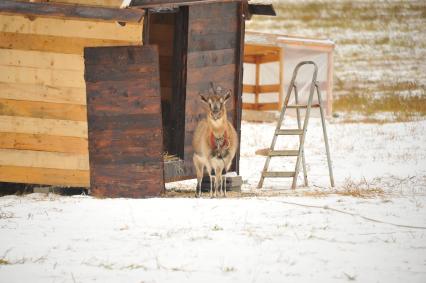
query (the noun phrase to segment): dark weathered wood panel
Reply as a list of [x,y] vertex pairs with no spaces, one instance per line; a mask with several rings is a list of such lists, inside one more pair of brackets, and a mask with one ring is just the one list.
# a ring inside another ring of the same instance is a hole
[[196,84],[201,81],[205,81],[209,79],[216,84],[222,85],[224,81],[229,81],[234,80],[235,70],[235,66],[233,63],[232,65],[214,66],[199,68],[188,68],[188,76],[187,81],[188,85]]
[[[139,114],[143,110],[144,115],[149,114],[157,114],[160,110],[160,105],[157,104],[158,100],[158,97],[152,96],[155,92],[147,91],[147,97],[137,96],[140,92],[139,93],[135,92],[136,93],[128,92],[124,91],[115,96],[111,96],[106,98],[100,94],[100,91],[95,91],[93,96],[89,98],[89,103],[93,103],[93,109],[97,116],[106,115],[110,116],[119,115],[123,115],[123,108],[127,108],[127,114],[130,115]],[[111,91],[107,87],[104,91]]]
[[84,53],[85,58],[91,58],[85,61],[85,65],[105,65],[117,67],[120,66],[126,66],[130,64],[138,64],[144,66],[148,65],[153,64],[159,60],[155,58],[158,57],[158,49],[147,49],[140,53],[132,51],[135,48],[123,47],[123,51],[117,57],[113,52],[108,52],[112,47],[107,47],[85,48]]
[[233,97],[227,102],[228,115],[228,119],[237,129],[236,110],[236,105],[239,80],[239,74],[237,71],[239,61],[240,39],[241,17],[239,8],[242,3],[215,3],[206,5],[192,6],[189,7],[189,25],[187,67],[187,81],[185,113],[186,113],[185,124],[185,138],[184,149],[185,163],[184,167],[186,176],[190,177],[194,177],[192,161],[193,151],[192,144],[192,140],[195,129],[199,121],[205,118],[206,114],[205,108],[199,97],[199,93],[208,91],[211,81],[225,88],[231,89]]
[[163,183],[163,181],[158,181],[163,179],[163,167],[162,163],[143,165],[141,164],[121,164],[120,166],[100,165],[96,165],[93,175],[91,173],[91,178],[99,179],[99,182],[91,186],[92,194],[101,197],[126,197],[139,198],[142,196],[158,196],[162,194],[164,190],[158,190],[159,183]]
[[142,18],[144,14],[144,10],[134,9],[121,9],[115,8],[93,7],[78,5],[68,5],[53,3],[32,3],[4,0],[0,2],[0,13],[17,14],[29,16],[41,16],[59,18],[70,18],[85,19],[109,21],[130,22],[139,22]]
[[238,24],[233,17],[226,18],[220,17],[215,18],[208,18],[196,19],[191,22],[190,30],[189,30],[192,35],[200,35],[219,34],[228,33],[232,32],[233,33],[237,32]]
[[191,52],[197,51],[216,50],[220,50],[224,49],[235,48],[237,41],[236,32],[228,32],[226,33],[214,33],[205,35],[191,34],[188,39],[188,51]]
[[135,197],[158,196],[164,191],[161,106],[157,48],[149,45],[140,47],[85,48],[85,72],[87,96],[89,148],[90,171],[92,192],[95,196],[104,197]]
[[213,3],[196,7],[190,7],[190,20],[193,21],[197,19],[203,19],[207,18],[212,19],[221,18],[223,19],[231,17],[231,18],[235,18],[238,13],[238,7],[240,3],[229,3],[230,1],[225,1],[217,1],[222,3]]
[[211,51],[211,50],[206,51],[202,52],[193,52],[188,54],[187,60],[187,64],[188,68],[199,68],[211,66],[220,66],[224,65],[235,64],[235,60],[236,52],[234,48],[230,48],[232,49],[227,49]]

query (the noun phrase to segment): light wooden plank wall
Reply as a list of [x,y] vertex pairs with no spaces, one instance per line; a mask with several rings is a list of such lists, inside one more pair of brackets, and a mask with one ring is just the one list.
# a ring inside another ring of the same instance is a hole
[[[100,46],[142,45],[142,24],[128,24],[124,27],[112,22],[69,20],[38,17],[32,20],[18,15],[0,15],[0,182],[10,182],[44,184],[64,186],[89,186],[90,180],[88,154],[86,100],[83,53],[84,47]],[[107,1],[88,0],[72,1],[62,0],[58,2],[118,7],[122,1],[111,0]]]
[[120,7],[123,0],[49,0],[49,2],[63,3],[72,4],[77,4],[93,6],[100,6],[107,7],[116,8]]

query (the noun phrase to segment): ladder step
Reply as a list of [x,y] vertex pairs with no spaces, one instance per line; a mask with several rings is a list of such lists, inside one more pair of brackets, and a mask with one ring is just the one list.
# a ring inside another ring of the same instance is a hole
[[303,134],[303,130],[301,129],[280,129],[276,131],[276,135],[301,135]]
[[298,156],[299,152],[298,150],[274,150],[269,152],[269,156]]
[[281,178],[288,178],[293,177],[295,176],[295,172],[264,172],[262,173],[263,177]]
[[[294,105],[287,105],[286,107],[290,109],[303,108],[307,108],[308,105],[292,104]],[[313,104],[312,103],[311,108],[319,108],[320,106],[320,104]]]

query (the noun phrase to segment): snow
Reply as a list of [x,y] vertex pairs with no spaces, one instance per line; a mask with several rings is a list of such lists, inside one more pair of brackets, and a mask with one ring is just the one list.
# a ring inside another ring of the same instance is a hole
[[[200,199],[184,197],[141,199],[98,199],[88,196],[61,196],[53,194],[31,194],[23,196],[5,196],[0,198],[0,282],[267,282],[426,282],[426,137],[425,133],[426,121],[380,124],[344,123],[336,119],[327,123],[337,188],[330,188],[320,121],[314,117],[310,121],[305,148],[310,186],[302,188],[303,180],[299,178],[299,187],[296,191],[289,190],[289,180],[266,180],[264,189],[260,191],[255,189],[265,157],[254,155],[255,150],[269,146],[275,125],[270,123],[242,123],[241,173],[244,181],[243,193],[237,197],[211,199],[206,196]],[[167,184],[168,190],[181,189],[194,190],[194,180]],[[297,145],[297,140],[284,139],[277,144],[290,148]],[[272,168],[278,169],[294,163],[282,160],[272,164]],[[362,197],[350,196],[351,190],[359,191]],[[294,118],[289,118],[289,124],[295,123]]]

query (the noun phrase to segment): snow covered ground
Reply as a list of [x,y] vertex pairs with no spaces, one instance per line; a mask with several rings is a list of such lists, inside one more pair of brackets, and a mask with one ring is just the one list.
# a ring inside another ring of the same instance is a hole
[[[224,199],[199,199],[183,197],[143,199],[97,199],[86,196],[65,197],[56,195],[32,194],[24,196],[6,196],[0,198],[0,282],[279,282],[426,282],[426,121],[380,124],[341,123],[332,120],[328,127],[337,188],[329,188],[326,163],[319,119],[313,118],[310,123],[306,144],[306,153],[310,186],[291,191],[287,180],[265,181],[265,190],[259,192],[254,190],[265,158],[254,154],[255,150],[269,146],[274,128],[274,124],[257,124],[244,122],[242,131],[241,174],[245,182],[241,196]],[[186,190],[194,187],[194,181],[168,184],[168,190]],[[278,144],[289,148],[297,144],[287,138]],[[292,163],[283,160],[271,165],[275,169]]]

